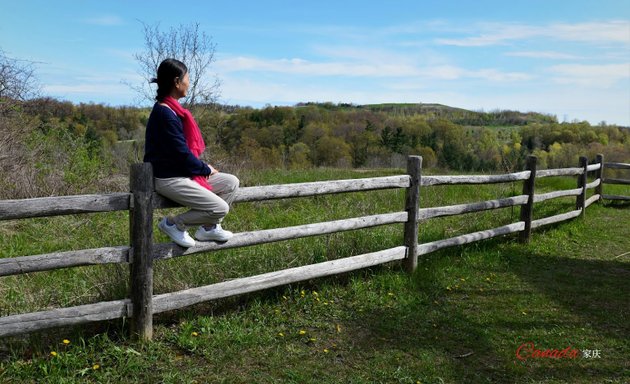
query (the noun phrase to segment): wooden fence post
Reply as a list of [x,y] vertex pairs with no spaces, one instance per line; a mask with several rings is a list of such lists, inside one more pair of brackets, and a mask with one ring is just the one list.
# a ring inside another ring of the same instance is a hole
[[595,178],[600,180],[600,184],[595,188],[595,194],[601,195],[600,196],[598,200],[598,203],[601,203],[602,199],[603,191],[603,182],[604,162],[604,158],[603,154],[597,154],[596,158],[596,162],[600,164],[600,168],[596,171],[596,176]]
[[576,201],[576,209],[582,209],[580,216],[584,217],[585,213],[586,191],[587,178],[587,174],[588,158],[582,155],[579,159],[579,167],[583,168],[583,173],[580,175],[578,175],[577,183],[577,187],[582,189],[581,193],[577,196]]
[[153,288],[153,259],[152,255],[153,233],[153,197],[154,185],[151,163],[132,164],[130,176],[130,184],[132,195],[130,218],[131,248],[130,252],[131,274],[131,286],[132,318],[131,325],[132,337],[144,341],[152,339],[152,324],[153,306],[152,302]]
[[410,184],[406,192],[406,198],[405,209],[408,214],[408,218],[404,228],[404,242],[407,249],[407,255],[404,261],[404,266],[407,272],[413,272],[417,266],[417,257],[419,228],[418,218],[420,191],[421,180],[422,160],[422,156],[409,156],[407,160],[407,172],[410,177]]
[[520,217],[520,221],[524,221],[525,225],[523,231],[520,232],[519,237],[519,242],[526,243],[530,241],[531,233],[531,225],[532,221],[535,191],[535,186],[537,163],[537,156],[528,156],[526,162],[526,170],[531,171],[529,179],[523,181],[523,190],[522,194],[528,196],[527,204],[521,205]]

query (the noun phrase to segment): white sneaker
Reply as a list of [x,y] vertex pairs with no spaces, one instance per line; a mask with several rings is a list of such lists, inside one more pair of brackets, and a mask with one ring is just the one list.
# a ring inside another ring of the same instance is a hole
[[193,238],[189,235],[187,231],[179,229],[176,224],[170,225],[167,222],[167,218],[163,218],[158,224],[158,228],[167,235],[177,244],[183,247],[188,248],[194,246],[195,242]]
[[214,241],[225,242],[229,240],[229,239],[233,237],[233,233],[229,231],[223,230],[220,224],[216,224],[215,228],[211,229],[212,230],[207,230],[201,225],[195,234],[195,238],[200,241]]

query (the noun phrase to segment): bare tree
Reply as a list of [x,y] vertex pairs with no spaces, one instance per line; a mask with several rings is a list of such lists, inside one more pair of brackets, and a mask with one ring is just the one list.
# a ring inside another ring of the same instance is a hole
[[145,100],[154,100],[156,91],[154,85],[149,84],[151,79],[156,76],[159,64],[166,58],[175,58],[185,63],[189,70],[190,84],[188,94],[183,103],[189,107],[202,104],[208,105],[214,103],[217,98],[220,83],[216,76],[209,74],[210,68],[215,59],[214,57],[216,46],[213,42],[211,37],[199,29],[199,22],[186,25],[182,24],[175,28],[171,28],[167,31],[162,31],[159,24],[149,25],[143,23],[145,51],[133,55],[140,65],[140,73],[144,80],[143,84],[130,86]]
[[35,97],[39,94],[39,86],[35,74],[34,63],[29,61],[17,59],[6,56],[4,52],[0,49],[0,113],[6,112],[8,108],[15,104],[16,101],[21,101]]

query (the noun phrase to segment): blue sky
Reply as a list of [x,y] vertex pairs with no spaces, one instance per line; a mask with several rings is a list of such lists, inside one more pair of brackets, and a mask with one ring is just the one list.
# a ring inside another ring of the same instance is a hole
[[438,103],[475,110],[509,109],[554,114],[561,121],[584,120],[630,126],[630,0],[434,1],[328,1],[306,2],[284,1],[69,1],[0,0],[0,48],[10,57],[34,61],[44,94],[75,102],[90,102],[120,105],[140,103],[138,96],[125,82],[140,83],[139,66],[132,55],[143,50],[142,22],[152,24],[159,22],[163,29],[197,21],[216,44],[216,59],[212,71],[222,83],[219,100],[224,103],[255,106],[286,105],[310,101],[359,104],[389,102]]

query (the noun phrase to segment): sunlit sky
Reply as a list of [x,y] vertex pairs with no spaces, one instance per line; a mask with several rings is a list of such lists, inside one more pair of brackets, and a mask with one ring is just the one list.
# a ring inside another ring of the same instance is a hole
[[0,47],[8,57],[34,61],[43,94],[74,102],[92,102],[113,105],[146,105],[126,83],[141,82],[140,67],[132,55],[143,50],[143,24],[160,23],[161,29],[197,22],[216,44],[215,61],[210,71],[221,81],[219,102],[260,107],[266,105],[293,105],[299,102],[323,102],[363,104],[388,102],[437,103],[474,110],[512,109],[524,112],[533,111],[556,115],[559,121],[586,120],[594,124],[601,122],[630,126],[630,0],[434,1],[325,1],[307,2],[285,1],[69,1],[0,0]]

